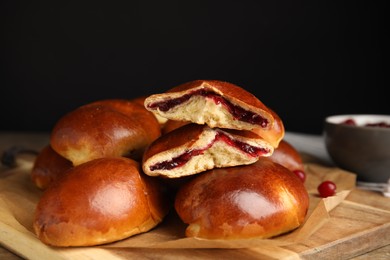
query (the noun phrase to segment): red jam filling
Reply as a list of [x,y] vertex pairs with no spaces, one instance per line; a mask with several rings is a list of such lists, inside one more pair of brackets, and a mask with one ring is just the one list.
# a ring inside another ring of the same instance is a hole
[[158,107],[160,111],[167,111],[174,107],[183,103],[190,99],[193,95],[198,95],[210,98],[212,98],[216,104],[221,104],[225,106],[229,111],[235,119],[249,123],[254,124],[260,125],[262,127],[266,127],[269,123],[267,119],[260,116],[260,115],[253,113],[233,104],[221,96],[211,91],[203,89],[199,89],[188,94],[186,94],[178,98],[168,100],[154,103],[147,106],[154,109]]
[[155,164],[149,168],[151,171],[160,170],[168,170],[183,166],[185,164],[194,156],[202,155],[206,149],[210,148],[216,141],[222,141],[241,150],[249,155],[253,157],[262,156],[260,155],[269,153],[269,149],[263,148],[255,147],[240,141],[234,140],[228,136],[218,131],[215,138],[207,147],[200,149],[190,150],[170,160]]

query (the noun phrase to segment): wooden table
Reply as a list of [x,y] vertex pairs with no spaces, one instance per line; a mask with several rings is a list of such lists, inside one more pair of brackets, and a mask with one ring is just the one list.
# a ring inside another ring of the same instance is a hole
[[[188,250],[156,249],[149,250],[141,249],[134,249],[130,254],[128,250],[125,255],[124,250],[115,249],[116,254],[119,258],[123,257],[123,259],[128,258],[130,255],[139,259],[215,259],[216,257],[229,259],[236,258],[255,257],[248,255],[236,254],[234,250],[212,249],[192,249],[191,254],[188,254]],[[20,145],[38,150],[49,142],[49,135],[46,133],[8,133],[4,132],[0,134],[0,155],[6,149],[15,145]],[[356,259],[360,260],[365,259],[390,259],[390,243],[384,246],[360,255],[354,255],[352,259]],[[9,250],[0,244],[0,259],[22,259],[18,254]],[[301,138],[308,138],[310,144],[313,145],[313,138],[312,136],[298,135],[291,135],[287,134],[285,138],[293,143],[297,140],[304,140]],[[304,148],[301,142],[295,146],[300,150]],[[374,196],[382,196],[379,193],[369,192]],[[317,136],[314,139],[317,143],[321,138]],[[389,199],[389,209],[390,207],[390,197]],[[339,258],[331,258],[334,259],[341,259]],[[324,155],[323,153],[320,157]]]

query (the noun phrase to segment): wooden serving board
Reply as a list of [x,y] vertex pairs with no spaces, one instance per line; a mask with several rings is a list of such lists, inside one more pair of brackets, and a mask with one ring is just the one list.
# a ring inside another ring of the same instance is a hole
[[[157,246],[133,248],[104,246],[100,247],[70,248],[55,248],[44,245],[35,236],[28,224],[30,220],[23,219],[29,217],[19,213],[26,210],[33,213],[35,202],[30,199],[36,193],[28,179],[29,167],[21,167],[11,171],[2,167],[0,171],[0,178],[6,191],[0,191],[3,195],[0,199],[0,244],[24,258],[33,259],[133,259],[250,259],[309,259],[313,258],[328,259],[347,259],[390,244],[390,198],[385,198],[379,193],[354,189],[349,192],[344,199],[333,208],[327,208],[327,219],[321,218],[323,222],[319,224],[317,228],[312,230],[309,236],[301,239],[297,239],[292,243],[282,243],[278,244],[266,243],[256,246],[246,247],[242,245],[234,249],[209,246],[184,243],[182,248],[172,247],[167,243]],[[327,171],[326,167],[308,164],[308,172],[320,170]],[[323,201],[311,194],[311,203],[316,204],[310,206],[318,208]],[[15,197],[19,204],[17,205],[7,202],[8,197],[3,194]],[[24,174],[23,180],[10,178],[10,174]],[[16,216],[26,216],[24,217],[9,217],[10,210]],[[23,196],[18,197],[18,191],[23,191]],[[312,189],[308,193],[315,193]]]

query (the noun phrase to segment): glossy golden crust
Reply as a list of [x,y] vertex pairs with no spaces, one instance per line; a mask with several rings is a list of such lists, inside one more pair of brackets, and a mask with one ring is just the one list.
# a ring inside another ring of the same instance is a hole
[[75,166],[93,159],[111,156],[128,156],[134,159],[140,159],[145,148],[153,141],[161,135],[160,125],[154,115],[139,104],[125,100],[103,100],[82,106],[70,112],[58,120],[53,129],[51,134],[50,141],[51,146],[57,153],[71,161]]
[[[200,124],[207,124],[211,127],[228,128],[242,130],[251,130],[255,128],[261,128],[268,129],[272,127],[274,119],[267,106],[262,103],[257,97],[239,86],[227,82],[215,80],[197,80],[188,82],[170,89],[164,93],[152,95],[146,98],[145,103],[146,108],[154,113],[172,120],[183,121],[189,121]],[[226,106],[222,105],[217,102],[201,96],[193,95],[193,93],[200,90],[206,90],[214,93],[225,99],[234,105],[264,118],[267,122],[266,126],[238,120],[227,110]],[[163,111],[153,105],[160,102],[164,102],[185,96],[186,95],[197,97],[190,102],[186,102],[179,104],[173,109],[167,111]]]
[[111,242],[126,238],[130,236],[148,231],[160,223],[169,210],[169,205],[164,188],[155,178],[151,178],[140,172],[139,164],[131,159],[123,158],[100,158],[74,167],[60,180],[53,183],[44,193],[37,205],[33,223],[34,231],[40,240],[48,245],[64,247],[75,246],[92,246]]
[[180,188],[176,195],[175,208],[183,222],[188,223],[185,236],[212,239],[270,238],[293,230],[300,226],[305,220],[309,204],[309,196],[303,184],[298,177],[286,168],[266,158],[260,158],[257,162],[251,165],[210,170],[196,176]]
[[196,80],[194,81],[188,82],[175,87],[167,91],[167,93],[178,92],[186,91],[191,90],[191,91],[197,88],[204,88],[212,90],[217,93],[228,99],[233,101],[238,104],[242,104],[246,107],[251,107],[254,109],[262,109],[268,113],[268,108],[255,96],[251,93],[240,87],[234,84],[228,82],[216,80]]
[[278,148],[275,149],[274,152],[269,158],[275,162],[276,162],[282,165],[292,171],[298,170],[300,171],[304,171],[304,166],[301,155],[300,154],[292,145],[285,140],[282,140],[279,144]]
[[69,169],[73,166],[71,162],[58,154],[52,149],[50,145],[47,145],[40,151],[35,160],[33,167],[31,171],[31,179],[34,184],[39,188],[43,190],[47,188],[51,183],[59,178]]

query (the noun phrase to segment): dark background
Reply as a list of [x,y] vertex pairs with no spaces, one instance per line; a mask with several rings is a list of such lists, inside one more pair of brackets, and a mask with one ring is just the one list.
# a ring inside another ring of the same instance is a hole
[[0,108],[1,112],[0,131],[50,131],[54,124],[62,115],[79,106],[98,99],[117,98],[130,98],[162,92],[181,83],[197,79],[217,79],[231,82],[243,87],[254,94],[265,104],[277,112],[284,122],[287,131],[321,134],[324,117],[331,114],[352,113],[367,113],[390,114],[389,98],[384,93],[384,46],[388,46],[385,16],[385,1],[309,1],[305,3],[294,1],[227,0],[223,1],[109,1],[102,2],[36,1],[22,2],[7,0],[1,2],[2,35]]

